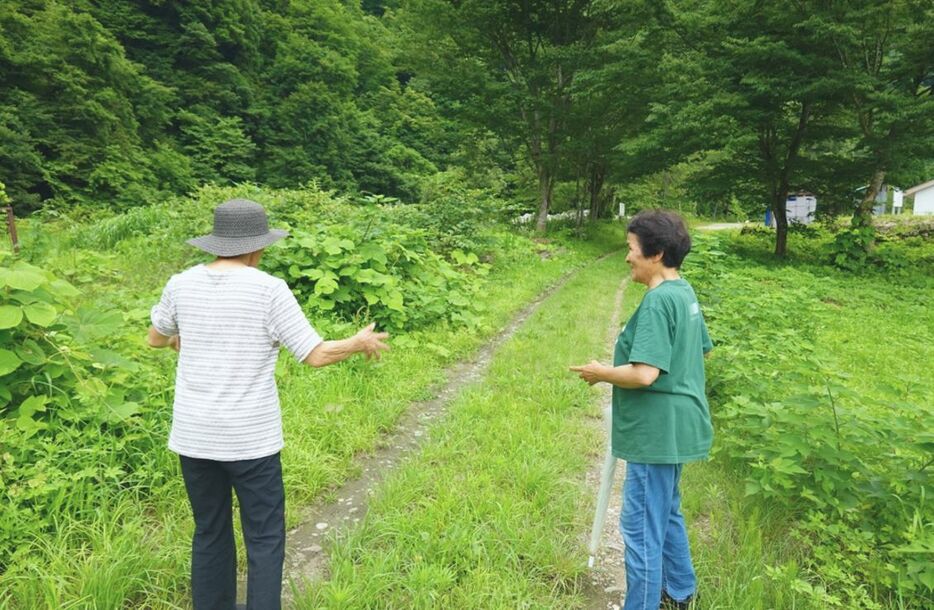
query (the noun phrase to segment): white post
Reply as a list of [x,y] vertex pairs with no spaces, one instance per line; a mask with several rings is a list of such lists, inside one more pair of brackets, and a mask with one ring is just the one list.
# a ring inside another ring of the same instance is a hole
[[589,549],[588,567],[593,568],[603,529],[613,484],[616,464],[616,458],[612,452],[612,406],[608,406],[604,413],[608,437],[605,459],[601,471],[601,478]]

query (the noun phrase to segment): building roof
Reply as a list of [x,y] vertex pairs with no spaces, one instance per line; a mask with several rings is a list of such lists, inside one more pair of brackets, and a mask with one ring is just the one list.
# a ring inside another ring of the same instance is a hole
[[929,181],[919,184],[905,191],[903,195],[911,196],[919,192],[927,189],[934,186],[934,180],[929,180]]

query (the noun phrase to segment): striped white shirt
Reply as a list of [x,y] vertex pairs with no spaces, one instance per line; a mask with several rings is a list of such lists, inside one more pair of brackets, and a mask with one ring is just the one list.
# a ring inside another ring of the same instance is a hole
[[198,265],[172,277],[168,282],[159,301],[151,310],[151,321],[157,331],[165,336],[180,335],[181,343],[177,369],[172,425],[168,446],[172,451],[188,457],[228,461],[259,458],[274,454],[283,448],[283,439],[280,408],[274,373],[280,345],[285,346],[297,360],[302,361],[323,340],[310,324],[284,281],[251,267],[217,270]]

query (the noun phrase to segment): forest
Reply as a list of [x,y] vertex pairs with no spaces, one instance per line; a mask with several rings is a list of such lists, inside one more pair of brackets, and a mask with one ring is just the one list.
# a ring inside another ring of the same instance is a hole
[[[283,454],[289,534],[285,602],[292,608],[619,608],[612,563],[588,571],[585,540],[594,510],[593,472],[604,448],[603,395],[568,374],[568,365],[602,357],[644,294],[625,266],[626,217],[655,207],[678,211],[690,226],[694,246],[681,271],[697,291],[715,348],[705,367],[715,438],[710,460],[686,469],[683,502],[701,588],[694,609],[924,609],[934,605],[934,507],[930,500],[934,428],[934,220],[915,211],[917,196],[896,209],[892,193],[934,180],[934,3],[922,0],[235,0],[222,2],[4,0],[0,5],[0,201],[19,240],[0,244],[0,610],[189,608],[192,518],[176,455],[167,449],[176,358],[144,344],[151,309],[171,274],[210,259],[184,241],[210,231],[214,206],[233,198],[255,199],[291,237],[267,249],[261,268],[285,281],[321,336],[342,337],[370,321],[391,334],[391,350],[379,363],[355,359],[323,371],[303,369],[282,354],[276,368],[286,440]],[[350,511],[349,499],[369,459],[387,472]],[[789,216],[789,197],[815,197],[816,213],[804,221]],[[240,541],[240,581],[247,565]]]
[[478,188],[534,214],[538,231],[544,231],[548,211],[586,210],[595,218],[608,215],[616,203],[676,207],[707,215],[761,216],[770,207],[777,219],[776,254],[785,253],[787,195],[802,190],[816,194],[822,215],[849,215],[857,198],[855,227],[863,226],[882,183],[909,186],[931,179],[930,140],[934,129],[932,7],[922,0],[829,2],[671,1],[446,2],[441,0],[383,1],[86,2],[10,1],[0,8],[0,178],[17,214],[127,209],[187,193],[201,184],[258,184],[280,189],[309,183],[358,197],[394,198],[404,203],[431,200],[437,181],[452,181]]

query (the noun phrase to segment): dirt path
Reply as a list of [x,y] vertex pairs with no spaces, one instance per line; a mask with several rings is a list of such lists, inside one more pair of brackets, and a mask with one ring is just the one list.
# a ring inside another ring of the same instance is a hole
[[[586,592],[586,600],[584,608],[588,610],[619,610],[625,589],[625,571],[623,561],[623,545],[618,528],[621,505],[621,488],[625,473],[625,462],[619,459],[615,469],[613,486],[594,567],[590,574],[590,586]],[[614,306],[612,319],[608,328],[606,345],[610,346],[608,353],[611,357],[613,346],[620,330],[623,296],[630,280],[627,276],[619,285]],[[587,487],[596,496],[599,488],[605,448],[605,444],[600,446],[597,456],[587,474]],[[604,410],[610,408],[612,388],[609,384],[601,384],[600,404]],[[595,424],[604,443],[608,441],[604,418],[600,418]],[[585,546],[589,544],[591,531],[589,527],[586,532]]]
[[697,226],[696,229],[699,230],[718,230],[741,229],[745,223],[712,223],[705,225]]
[[[355,460],[362,474],[326,495],[334,501],[321,501],[302,510],[302,524],[287,532],[284,594],[292,596],[289,580],[300,590],[309,583],[325,579],[328,574],[328,546],[335,530],[339,531],[360,521],[366,513],[371,492],[395,467],[420,447],[432,422],[445,414],[452,400],[467,386],[481,379],[498,348],[509,339],[533,312],[550,296],[566,284],[580,270],[568,272],[517,314],[510,323],[468,361],[457,364],[446,371],[446,382],[435,388],[430,400],[413,403],[392,432],[382,439],[374,451]],[[240,582],[241,598],[245,597],[245,582]],[[598,259],[594,264],[616,253],[611,253]]]

